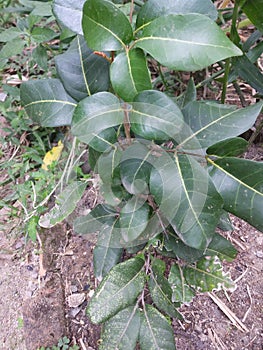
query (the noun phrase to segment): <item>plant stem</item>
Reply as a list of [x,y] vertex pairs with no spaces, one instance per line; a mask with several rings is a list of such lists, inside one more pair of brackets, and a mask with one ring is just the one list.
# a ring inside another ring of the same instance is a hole
[[134,0],[131,1],[130,10],[129,19],[130,23],[132,23],[132,19],[134,7]]
[[[225,72],[223,86],[221,98],[221,103],[224,104],[225,102],[227,88],[229,75],[231,64],[231,60],[229,57],[226,61],[225,66]],[[230,39],[233,43],[235,35],[236,31],[236,27],[238,18],[239,6],[237,2],[236,0],[233,11],[231,27],[230,34]]]
[[213,74],[208,78],[197,84],[195,87],[197,89],[201,87],[210,81],[217,77],[221,75],[225,72],[225,69],[224,68],[219,71]]
[[225,103],[227,87],[228,83],[228,79],[230,70],[230,59],[229,57],[226,61],[225,66],[225,71],[223,85],[221,99],[221,103],[223,104]]
[[253,143],[263,128],[263,119],[258,126],[257,126],[255,131],[254,132],[251,136],[249,140],[248,141],[250,146]]
[[124,129],[128,145],[132,144],[131,143],[130,126],[129,118],[129,114],[128,110],[125,105],[124,108],[125,106],[124,111]]

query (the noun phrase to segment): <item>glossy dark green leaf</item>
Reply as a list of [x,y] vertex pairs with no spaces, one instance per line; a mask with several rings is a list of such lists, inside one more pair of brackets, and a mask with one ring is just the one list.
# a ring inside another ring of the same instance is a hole
[[87,309],[87,313],[93,323],[98,324],[106,321],[127,307],[134,304],[137,297],[143,290],[146,278],[144,270],[144,261],[141,257],[136,257],[119,264],[112,268],[108,275],[104,278],[99,287],[96,291],[89,304]]
[[121,185],[116,185],[108,183],[102,183],[100,186],[100,193],[102,196],[106,204],[116,207],[118,205],[123,201],[121,200],[125,200],[128,198],[126,198],[128,193],[125,190]]
[[180,305],[178,304],[174,304],[172,300],[172,289],[168,281],[164,276],[164,272],[161,266],[163,262],[159,259],[155,259],[152,264],[152,272],[148,283],[151,296],[156,307],[167,314],[171,317],[182,319],[181,314],[177,311],[175,307]]
[[183,122],[183,117],[182,113],[176,104],[168,96],[161,92],[150,90],[148,91],[143,91],[136,96],[132,105],[132,109],[130,116],[131,130],[135,133],[148,140],[169,140],[176,136],[180,132]]
[[85,40],[80,34],[71,43],[69,48],[65,53],[56,56],[55,60],[57,72],[66,90],[75,100],[79,101],[88,96],[95,93],[108,90],[109,86],[109,62],[101,56],[95,55],[93,51],[87,47]]
[[94,50],[103,51],[115,51],[124,48],[131,41],[133,36],[132,29],[128,19],[125,15],[116,5],[109,1],[101,0],[87,0],[84,5],[83,10],[82,24],[84,35],[89,47]]
[[120,224],[122,236],[125,242],[130,242],[136,239],[145,229],[148,223],[149,216],[150,212],[150,208],[148,204],[141,197],[133,196],[122,208],[120,212]]
[[223,210],[219,220],[218,227],[219,228],[223,231],[233,231],[234,229],[232,225],[231,218],[230,220],[229,213]]
[[133,49],[123,53],[118,54],[111,65],[110,75],[113,88],[116,93],[125,101],[132,101],[139,92],[144,90],[148,90],[152,88],[149,71],[146,63],[146,59],[145,55],[141,49]]
[[141,350],[176,350],[175,346],[174,335],[172,327],[168,320],[156,309],[153,306],[146,304],[143,309],[141,317],[141,324],[139,340]]
[[184,277],[182,268],[179,265],[175,264],[170,268],[169,278],[168,280],[172,290],[172,301],[175,302],[184,303],[190,303],[195,295],[195,292],[189,286],[186,282]]
[[255,0],[251,1],[245,1],[244,6],[243,4],[242,9],[254,25],[262,32],[263,32],[263,10],[262,12],[263,4],[263,0]]
[[206,255],[211,256],[217,256],[221,259],[219,260],[233,261],[237,254],[238,253],[234,246],[231,243],[231,242],[222,236],[220,234],[216,233],[213,238],[206,251]]
[[213,155],[221,157],[236,156],[238,156],[242,154],[246,151],[248,147],[248,143],[245,139],[238,137],[234,138],[232,138],[221,141],[209,147],[205,152],[209,155]]
[[89,155],[88,160],[90,166],[93,171],[95,171],[99,157],[103,154],[102,153],[97,151],[90,146],[89,147],[89,153],[88,151]]
[[124,112],[121,106],[117,97],[110,93],[106,92],[99,92],[80,101],[74,113],[72,124],[72,134],[82,141],[88,144],[103,131],[111,127],[116,126],[120,124],[124,121]]
[[119,312],[113,317],[104,324],[103,329],[101,336],[101,341],[99,346],[99,350],[134,350],[139,336],[140,326],[140,315],[139,310],[137,305],[126,308]]
[[210,19],[204,15],[196,14],[187,14],[183,15],[169,15],[157,18],[148,25],[144,27],[141,37],[136,42],[135,47],[139,47],[144,50],[163,65],[176,70],[191,71],[200,70],[216,62],[229,57],[242,55],[242,51],[238,48],[230,41],[219,27]]
[[165,242],[165,247],[168,252],[171,251],[173,252],[175,256],[186,261],[190,263],[194,262],[200,259],[204,254],[205,250],[201,250],[193,248],[183,243],[178,237],[174,237],[169,234],[166,239]]
[[187,282],[190,285],[200,292],[204,292],[216,290],[220,289],[222,287],[232,290],[236,287],[234,283],[229,276],[230,275],[224,272],[221,264],[217,257],[207,257],[209,258],[204,258],[200,260],[194,265],[190,265],[184,268],[184,275]]
[[153,158],[152,160],[151,150],[144,145],[139,143],[135,143],[128,147],[123,153],[121,162],[120,167],[121,178],[123,185],[128,192],[132,194],[148,194],[148,186],[150,174],[152,166]]
[[263,163],[248,160],[228,157],[230,158],[219,159],[215,161],[209,160],[213,167],[210,172],[210,174],[214,183],[224,200],[224,209],[245,220],[263,232]]
[[97,135],[93,137],[89,144],[92,148],[101,153],[107,151],[116,147],[115,144],[117,141],[117,135],[116,130],[112,127],[102,131]]
[[54,226],[58,223],[62,221],[66,218],[72,213],[76,206],[78,202],[81,198],[87,186],[87,184],[79,181],[75,181],[68,185],[56,198],[56,203],[54,207],[47,213],[40,217],[39,222],[39,226],[46,228],[50,228]]
[[117,218],[111,225],[102,225],[98,236],[98,240],[95,248],[93,252],[93,257],[94,271],[95,275],[98,280],[102,280],[111,269],[114,266],[119,263],[123,252],[123,250],[120,246],[120,244],[118,241],[118,234],[121,238]]
[[193,78],[191,78],[188,83],[187,86],[186,91],[181,95],[177,98],[176,102],[177,104],[181,109],[185,107],[187,104],[196,100],[197,96],[195,84]]
[[136,25],[138,28],[153,20],[158,17],[171,14],[178,14],[197,13],[209,16],[212,20],[216,20],[217,16],[217,11],[212,1],[208,0],[202,0],[202,3],[198,0],[190,0],[186,1],[174,0],[148,0],[142,7],[138,14]]
[[217,142],[238,136],[249,129],[255,122],[259,113],[260,113],[263,103],[261,102],[242,109],[235,109],[235,107],[208,102],[197,101],[188,104],[183,111],[184,117],[186,124],[179,135],[177,135],[176,140],[184,149],[192,149],[205,148],[215,144]]
[[241,57],[236,57],[233,59],[233,63],[234,73],[240,77],[248,83],[255,89],[260,93],[263,94],[263,77],[262,73],[259,68],[254,65],[245,54]]
[[98,163],[98,173],[100,177],[104,184],[107,184],[120,185],[120,181],[117,180],[120,178],[120,172],[119,167],[122,155],[122,150],[117,147],[116,147],[105,153],[99,158]]
[[155,168],[152,172],[150,182],[151,193],[153,194],[161,212],[171,224],[174,230],[179,237],[185,244],[197,249],[204,250],[208,245],[212,238],[220,216],[223,203],[222,199],[216,190],[206,170],[192,157],[178,154],[175,158],[174,164],[168,161],[166,166],[159,165],[156,161]]
[[68,28],[74,32],[78,34],[82,34],[81,17],[82,19],[82,8],[84,4],[85,0],[80,0],[72,2],[71,0],[54,0],[53,3],[53,11],[58,21]]
[[57,79],[43,79],[41,80],[34,80],[26,82],[21,85],[21,101],[29,117],[35,122],[46,127],[53,127],[65,125],[69,125],[71,122],[74,110],[77,104],[66,92],[61,82]]
[[262,41],[257,44],[251,49],[248,51],[246,55],[250,62],[255,63],[259,59],[263,52],[263,41]]
[[99,204],[93,209],[91,211],[88,215],[79,217],[75,219],[74,224],[74,231],[79,234],[89,234],[94,233],[99,230],[102,229],[103,225],[108,226],[112,226],[116,219],[116,215],[117,215],[116,211],[111,207],[104,204]]

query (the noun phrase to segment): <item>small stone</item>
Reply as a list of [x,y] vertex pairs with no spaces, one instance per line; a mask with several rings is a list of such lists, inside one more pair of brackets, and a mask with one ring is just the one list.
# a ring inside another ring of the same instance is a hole
[[71,288],[70,289],[72,293],[76,293],[78,290],[77,286],[75,285],[71,285]]
[[69,307],[73,308],[77,308],[79,306],[84,302],[85,298],[85,293],[75,293],[67,297],[67,300]]
[[263,251],[257,251],[256,254],[257,257],[259,258],[263,258]]

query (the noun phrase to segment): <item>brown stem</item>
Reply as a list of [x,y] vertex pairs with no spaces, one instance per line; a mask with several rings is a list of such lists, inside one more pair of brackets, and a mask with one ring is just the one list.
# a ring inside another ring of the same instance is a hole
[[131,24],[132,22],[132,18],[134,7],[134,0],[132,0],[131,3],[130,9],[130,13],[129,18]]
[[124,112],[124,129],[127,141],[127,142],[130,146],[131,142],[130,127],[129,117],[129,113],[128,110],[125,105]]

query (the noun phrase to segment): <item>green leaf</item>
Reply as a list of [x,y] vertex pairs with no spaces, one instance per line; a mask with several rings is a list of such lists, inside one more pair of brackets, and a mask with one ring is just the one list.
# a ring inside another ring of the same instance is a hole
[[218,224],[218,228],[219,228],[223,231],[233,231],[234,229],[232,225],[231,219],[230,218],[228,212],[227,212],[223,210]]
[[233,64],[234,74],[235,74],[240,77],[248,83],[261,94],[263,94],[263,76],[259,68],[254,65],[245,54],[244,56],[234,58],[232,64]]
[[141,197],[133,196],[123,207],[120,212],[120,224],[122,236],[125,242],[130,242],[136,239],[144,230],[147,226],[150,212],[150,208],[148,204]]
[[171,251],[173,252],[175,256],[186,261],[190,263],[194,262],[200,259],[204,254],[205,250],[203,249],[201,250],[193,248],[183,243],[177,236],[173,237],[170,233],[166,238],[165,243],[165,247],[168,252]]
[[120,170],[122,183],[125,188],[129,193],[134,194],[148,194],[148,184],[153,161],[152,159],[151,150],[142,144],[138,143],[135,143],[130,146],[123,152],[120,166]]
[[192,149],[205,148],[215,144],[217,142],[238,136],[249,129],[255,122],[263,104],[263,102],[260,102],[245,108],[239,109],[233,109],[233,107],[209,102],[196,101],[188,104],[183,111],[184,117],[186,123],[183,129],[179,135],[177,135],[176,140],[184,149]]
[[213,165],[210,174],[214,183],[224,200],[224,209],[243,219],[263,232],[263,222],[262,218],[263,208],[263,162],[258,162],[230,157],[228,158],[219,159],[215,161],[208,159],[209,163]]
[[125,101],[132,101],[135,96],[141,91],[151,89],[152,87],[149,71],[146,63],[146,59],[144,54],[142,50],[138,49],[128,50],[126,53],[121,53],[116,57],[111,65],[111,69],[110,73],[112,86],[115,92]]
[[15,56],[22,53],[23,50],[25,45],[25,41],[20,39],[21,38],[16,38],[12,40],[7,42],[2,48],[0,52],[0,61],[5,59],[9,59],[10,57]]
[[173,264],[170,270],[169,276],[168,280],[172,290],[172,301],[175,302],[184,303],[190,303],[195,295],[195,292],[190,288],[186,282],[184,277],[182,268],[178,265]]
[[[120,179],[120,173],[119,166],[121,159],[122,155],[122,151],[117,147],[114,147],[116,148],[112,149],[108,152],[106,152],[102,155],[101,156],[98,161],[98,174],[99,174],[102,181],[106,184],[110,184],[114,183],[115,185],[119,185],[121,181],[117,181]],[[118,179],[117,180],[115,183],[114,179]]]
[[136,96],[132,105],[133,107],[130,116],[131,130],[135,133],[148,140],[169,140],[175,137],[180,132],[183,122],[183,117],[182,113],[176,104],[168,96],[161,92],[150,90],[148,91],[143,91]]
[[233,56],[242,55],[242,51],[233,44],[213,21],[204,15],[196,14],[187,14],[183,15],[169,15],[157,18],[144,28],[141,36],[135,43],[135,47],[139,47],[144,50],[163,65],[173,69],[185,71],[191,71],[200,70],[220,60]]
[[20,36],[22,33],[18,28],[14,27],[9,27],[11,28],[6,29],[0,33],[0,42],[8,42]]
[[81,17],[82,19],[82,10],[85,0],[80,0],[72,2],[71,0],[54,0],[53,3],[53,10],[54,14],[59,22],[61,23],[66,27],[78,34],[82,34]]
[[21,101],[29,117],[35,122],[45,127],[53,127],[67,125],[71,123],[73,112],[76,106],[76,102],[67,94],[61,82],[57,79],[43,79],[41,80],[34,80],[26,82],[21,85]]
[[105,152],[115,147],[116,147],[115,144],[117,141],[117,134],[114,128],[112,127],[102,131],[92,139],[89,143],[90,146],[97,151],[103,153],[101,152]]
[[107,183],[102,183],[100,186],[100,192],[106,204],[110,205],[115,207],[115,206],[119,205],[124,197],[125,193],[127,193],[122,186],[118,185],[114,185]]
[[148,281],[150,293],[154,303],[159,309],[167,314],[171,317],[182,319],[181,314],[176,310],[175,306],[179,307],[179,304],[174,304],[172,300],[172,289],[167,279],[163,275],[164,271],[160,265],[161,260],[155,259],[152,264],[152,270],[149,282]]
[[187,86],[186,91],[181,95],[177,98],[176,102],[181,109],[185,107],[187,104],[196,100],[197,96],[195,84],[193,78],[191,78],[188,83]]
[[144,260],[138,257],[135,257],[113,267],[107,276],[103,280],[91,300],[87,309],[87,313],[91,319],[92,322],[96,324],[104,322],[115,315],[120,311],[133,304],[138,296],[142,292],[145,283]]
[[76,206],[78,202],[81,198],[88,184],[78,181],[70,183],[58,196],[57,195],[55,206],[47,213],[42,216],[39,221],[39,226],[46,228],[50,228],[54,226],[58,223],[62,221],[72,213]]
[[113,88],[118,95],[125,101],[132,101],[137,94],[141,91],[151,89],[152,87],[149,71],[146,63],[146,59],[144,54],[142,50],[138,49],[134,49],[126,52],[118,54],[111,65],[110,75]]
[[202,14],[208,16],[213,20],[217,20],[217,11],[212,1],[208,0],[202,0],[202,3],[198,0],[190,0],[186,1],[176,0],[148,0],[142,7],[138,14],[136,25],[138,28],[155,19],[162,16],[172,14],[178,14],[197,13]]
[[79,101],[92,94],[102,91],[108,90],[109,86],[109,62],[104,58],[94,54],[92,50],[88,48],[84,39],[82,36],[78,35],[71,43],[69,49],[64,53],[55,57],[56,68],[59,76],[66,90],[75,100]]
[[175,350],[175,344],[173,330],[170,324],[166,318],[157,310],[153,306],[146,304],[142,311],[141,320],[141,324],[139,341],[141,350]]
[[247,149],[249,144],[248,143],[245,139],[238,137],[234,138],[232,138],[221,141],[209,147],[206,151],[207,154],[221,157],[238,156],[244,153]]
[[131,350],[135,349],[137,341],[139,336],[140,326],[140,315],[139,310],[137,305],[126,308],[119,312],[113,317],[105,323],[101,337],[101,342],[98,350],[127,350],[127,349]]
[[251,1],[245,1],[244,5],[242,6],[242,10],[244,11],[247,16],[256,27],[262,32],[263,32],[263,15],[262,11],[263,5],[263,0],[255,0]]
[[115,51],[126,47],[126,46],[132,39],[133,35],[132,28],[127,17],[124,14],[116,5],[109,1],[101,0],[87,0],[84,5],[83,10],[82,24],[84,35],[89,47],[94,50],[103,51]]
[[99,204],[93,209],[91,211],[88,215],[79,217],[75,219],[74,224],[74,231],[79,234],[90,234],[102,229],[104,224],[106,227],[111,226],[112,226],[116,219],[117,212],[111,207],[107,205],[101,204]]
[[234,282],[230,279],[229,275],[223,272],[223,269],[221,264],[217,257],[207,257],[209,258],[204,258],[200,260],[194,265],[190,265],[184,268],[184,275],[187,282],[190,285],[200,292],[205,292],[209,291],[218,290],[222,287],[234,290],[235,286]]
[[52,29],[48,28],[34,27],[31,33],[31,35],[34,41],[38,43],[40,43],[50,41],[55,38],[58,37],[58,33],[55,33]]
[[162,165],[162,159],[159,160],[160,164],[156,161],[155,168],[152,172],[150,182],[151,193],[154,195],[155,200],[159,206],[159,210],[167,219],[171,224],[174,230],[181,240],[187,245],[194,248],[204,250],[208,245],[212,238],[220,216],[222,207],[222,199],[216,190],[206,170],[191,156],[178,154],[174,156],[176,162],[171,161],[166,164]]
[[48,69],[48,64],[47,66],[48,59],[47,50],[44,46],[40,45],[38,45],[32,52],[32,56],[34,60],[41,69],[46,70]]
[[111,269],[114,266],[119,263],[123,252],[123,250],[120,246],[120,231],[117,218],[111,225],[105,225],[101,226],[98,238],[98,241],[94,250],[93,253],[94,272],[97,279],[102,280]]
[[206,255],[211,256],[218,256],[220,260],[225,260],[231,262],[236,256],[238,252],[235,248],[231,243],[231,242],[222,236],[220,234],[216,233],[213,238],[206,251]]
[[124,111],[121,106],[117,97],[110,93],[106,92],[99,92],[80,101],[74,113],[72,123],[72,134],[78,138],[81,141],[88,144],[104,130],[109,128],[123,123],[124,119]]

